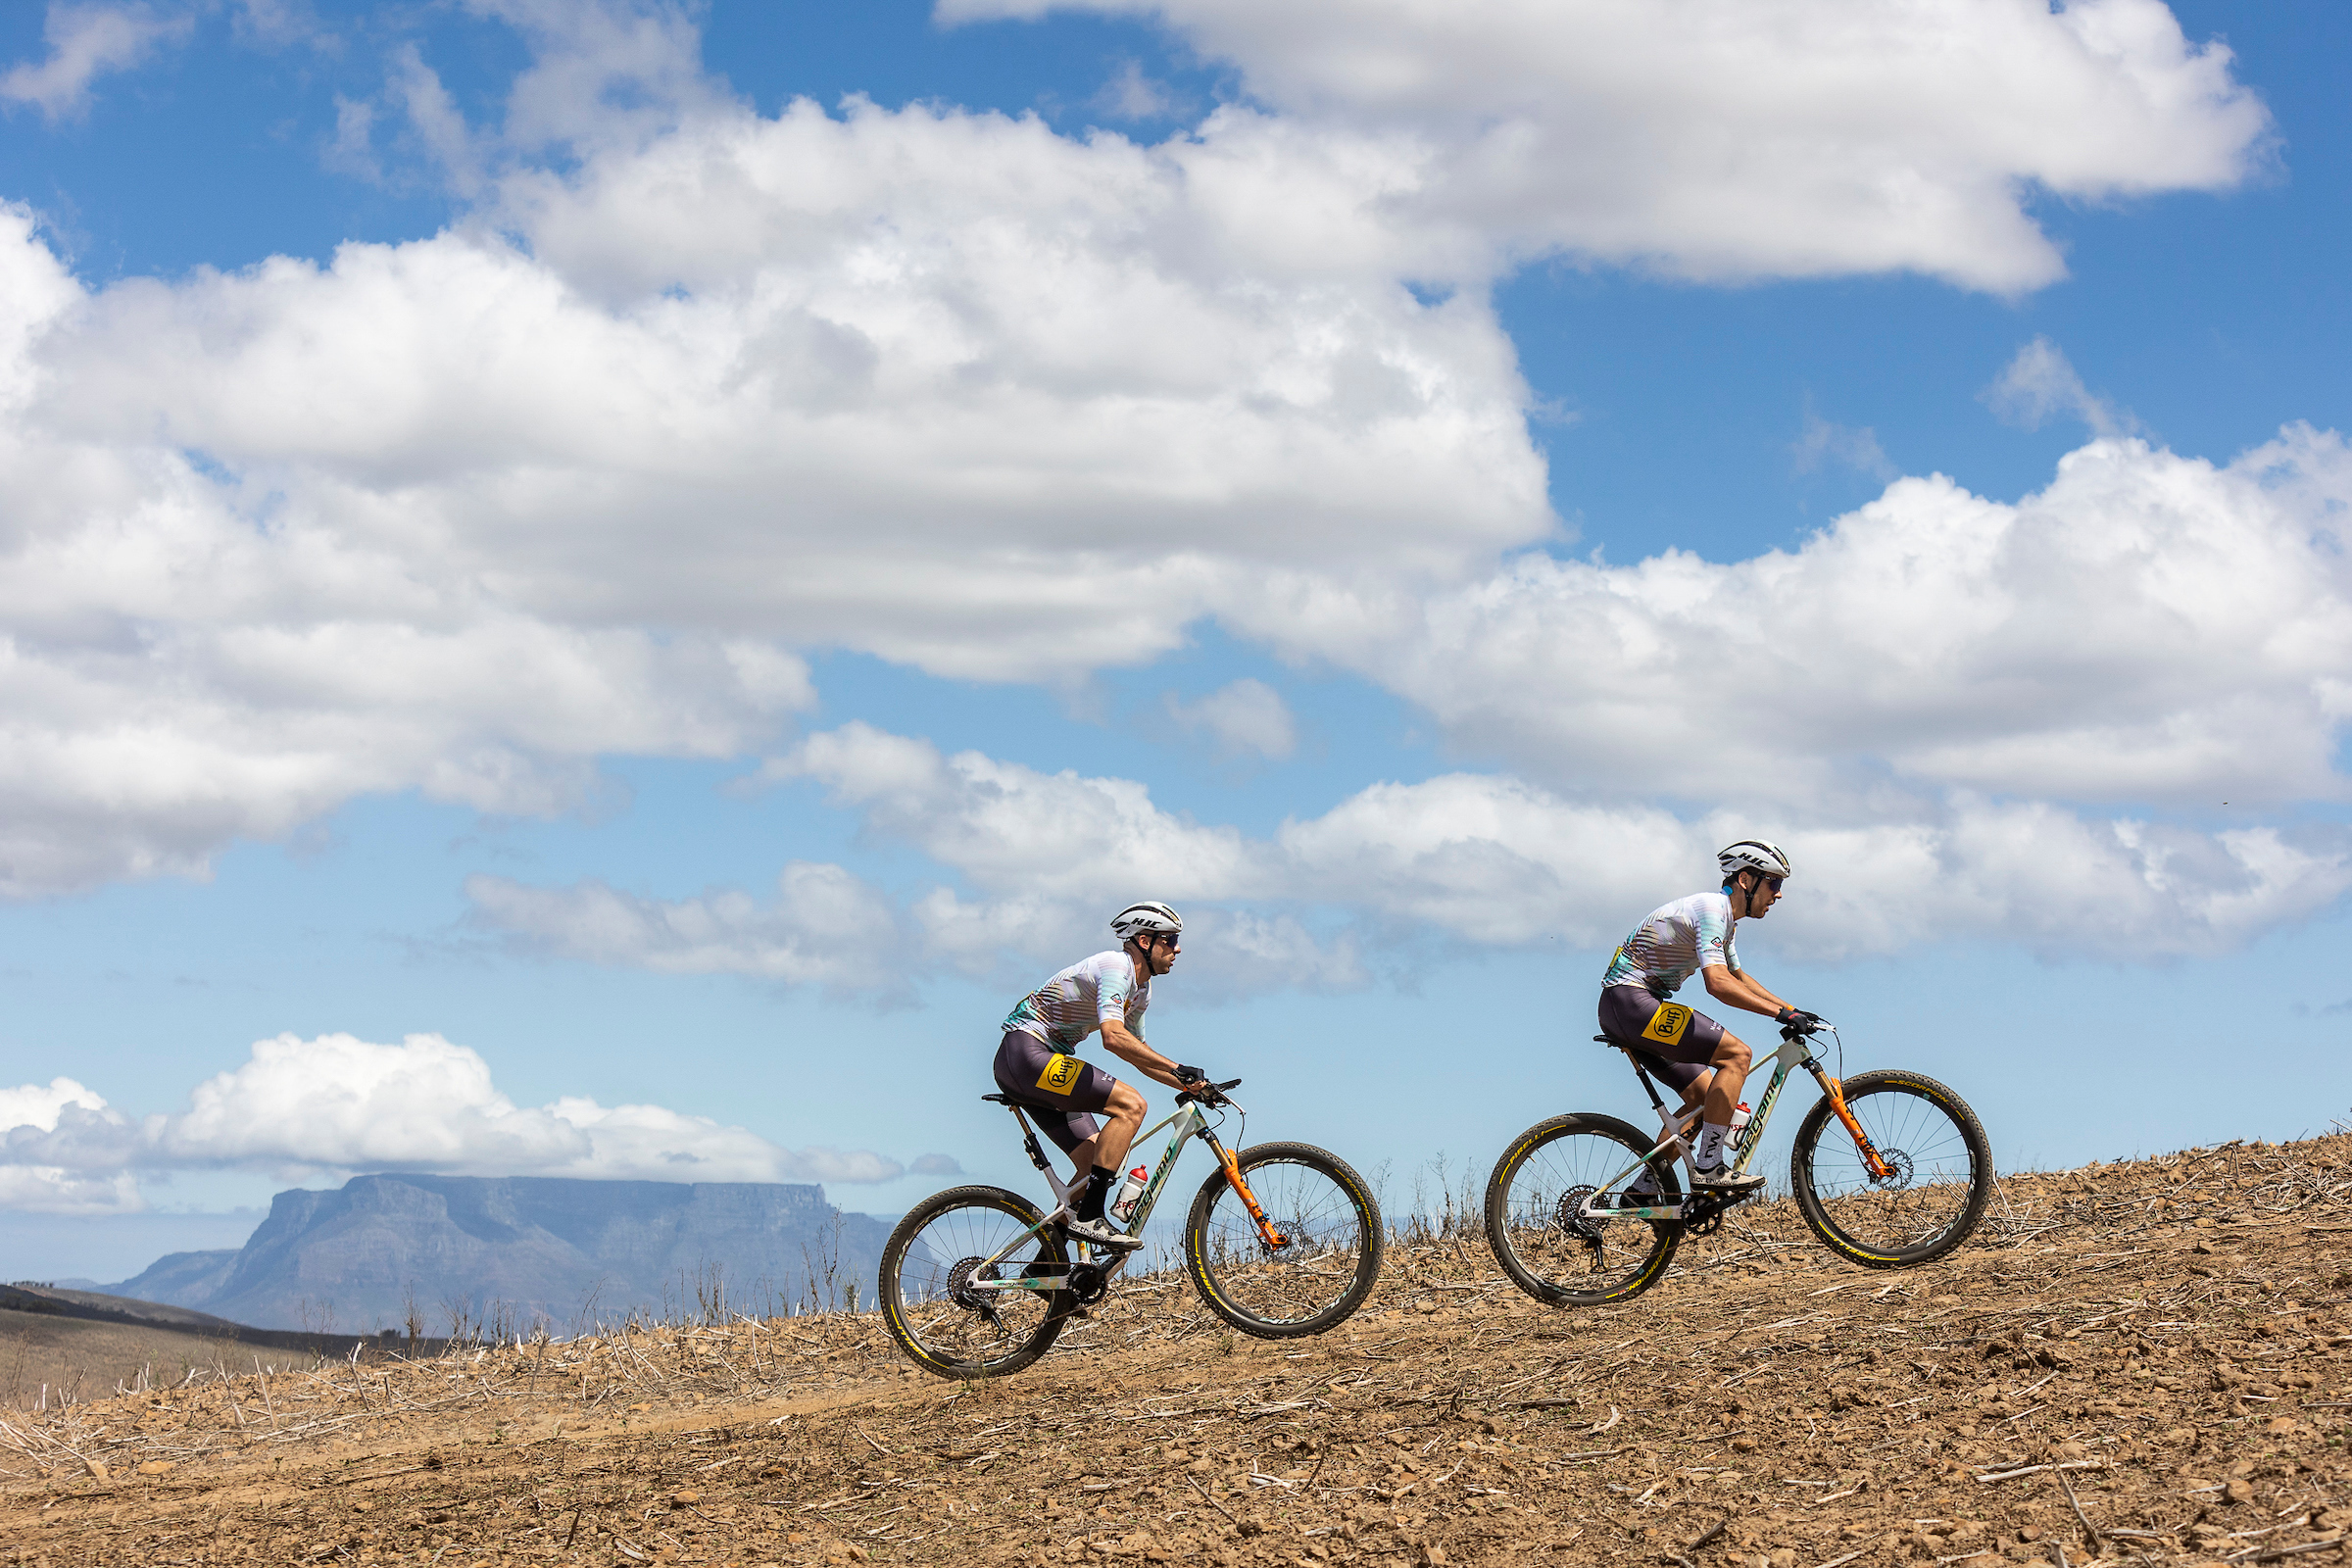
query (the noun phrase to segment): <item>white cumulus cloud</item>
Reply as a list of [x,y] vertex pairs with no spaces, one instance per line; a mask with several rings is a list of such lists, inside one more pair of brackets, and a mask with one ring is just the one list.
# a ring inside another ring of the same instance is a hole
[[0,75],[0,98],[36,107],[48,121],[78,118],[89,108],[91,85],[100,75],[132,68],[163,43],[186,38],[194,23],[188,15],[161,16],[154,7],[141,4],[73,4],[50,0],[42,31],[50,51],[45,61],[21,63]]
[[1297,749],[1297,728],[1293,713],[1280,694],[1264,682],[1245,676],[1192,703],[1183,702],[1172,693],[1164,700],[1168,712],[1184,730],[1206,735],[1222,754],[1253,755],[1275,760],[1287,758]]
[[100,1096],[70,1077],[59,1076],[47,1083],[0,1089],[0,1209],[51,1213],[95,1215],[137,1211],[145,1206],[134,1176],[126,1170],[90,1171],[46,1161],[43,1152],[55,1146],[62,1127],[65,1140],[85,1147],[91,1143],[125,1148],[130,1124]]
[[121,1212],[144,1206],[136,1186],[139,1173],[176,1169],[246,1169],[291,1179],[384,1170],[687,1182],[886,1182],[904,1174],[901,1162],[869,1152],[784,1148],[741,1127],[650,1104],[604,1105],[589,1098],[565,1097],[539,1107],[518,1106],[497,1089],[480,1054],[435,1035],[413,1035],[394,1046],[338,1034],[305,1040],[290,1034],[255,1043],[246,1063],[197,1085],[184,1111],[132,1122],[71,1078],[0,1091],[0,1206],[62,1212]]
[[2106,399],[2090,392],[2068,358],[2045,337],[2037,336],[2023,347],[1983,394],[1984,401],[2005,422],[2034,430],[2058,416],[2080,419],[2096,437],[2136,433],[2139,422],[2127,411],[2118,410]]
[[[940,107],[751,110],[704,76],[676,7],[496,0],[533,53],[495,124],[458,117],[420,52],[347,127],[355,161],[395,117],[480,203],[432,238],[97,287],[74,276],[22,208],[0,225],[0,893],[23,897],[207,867],[227,843],[281,835],[363,793],[411,791],[499,813],[558,813],[600,798],[600,757],[766,754],[813,702],[804,653],[840,646],[958,679],[1054,681],[1159,657],[1200,623],[1385,685],[1509,772],[1380,786],[1264,838],[1161,811],[1139,781],[1034,770],[852,725],[784,749],[770,776],[806,778],[953,874],[900,908],[836,866],[793,867],[773,898],[474,884],[482,920],[548,953],[865,991],[908,922],[960,962],[1055,947],[1133,896],[1205,900],[1254,975],[1354,984],[1372,931],[1505,941],[1495,888],[1572,919],[1599,859],[1682,865],[1721,820],[1857,834],[1922,876],[1986,877],[1972,915],[2034,940],[2090,889],[2151,889],[2192,951],[2326,902],[2338,858],[2322,829],[2203,827],[2207,800],[2277,809],[2344,796],[2336,756],[2352,708],[2340,441],[2303,429],[2223,466],[2114,438],[2070,455],[2047,490],[2011,505],[1913,477],[1793,550],[1723,564],[1677,552],[1628,565],[1560,559],[1524,385],[1483,285],[1538,252],[1720,278],[1911,270],[2001,291],[2055,277],[2056,253],[2021,201],[2229,187],[2260,158],[2269,121],[2218,46],[2193,44],[2152,0],[1607,4],[1372,0],[1335,36],[1325,7],[1200,0],[1136,5],[1241,69],[1252,94],[1159,145]],[[1283,756],[1296,729],[1272,689],[1247,681],[1177,710],[1233,750]],[[2054,348],[2015,376],[2021,409],[2091,414]],[[1883,465],[1865,431],[1824,426],[1798,456]],[[949,20],[1037,14],[1045,0],[959,0]],[[1462,283],[1433,306],[1406,278]]]
[[[1463,268],[1499,253],[1552,250],[1709,279],[1910,270],[2003,293],[2039,286],[2063,274],[2062,257],[2026,210],[2030,191],[2093,199],[2236,185],[2262,159],[2271,134],[2268,111],[2232,75],[2226,46],[2191,43],[2161,0],[1921,0],[1901,5],[1830,0],[1363,0],[1338,11],[1324,0],[940,0],[943,20],[968,22],[1080,11],[1158,18],[1207,55],[1235,63],[1262,111],[1227,109],[1202,126],[1200,162],[1220,164],[1235,194],[1287,230],[1282,208],[1348,217],[1362,232],[1404,241],[1420,266]],[[1322,202],[1298,200],[1308,184],[1322,185]]]
[[1944,791],[2180,810],[2346,799],[2337,754],[2352,713],[2351,455],[2340,437],[2296,427],[2225,466],[2126,440],[2099,441],[2065,457],[2050,487],[2011,505],[1973,495],[1943,477],[1906,478],[1794,549],[1723,564],[1676,550],[1627,566],[1529,555],[1488,581],[1433,598],[1327,595],[1268,607],[1250,623],[1271,642],[1359,670],[1425,707],[1460,744],[1508,759],[1524,774],[1557,788],[1898,816]]
[[[1665,896],[1708,883],[1720,844],[1759,833],[1791,846],[1801,873],[1773,918],[1783,952],[1822,960],[1884,954],[1959,936],[2012,940],[2047,956],[2134,959],[2226,952],[2266,931],[2314,915],[2352,890],[2352,833],[2331,825],[2203,830],[2128,814],[1994,800],[1968,789],[1882,796],[1867,812],[1759,802],[1684,813],[1642,803],[1576,800],[1511,775],[1462,773],[1367,787],[1315,818],[1290,820],[1264,840],[1162,810],[1139,781],[1038,771],[970,752],[944,757],[927,743],[856,723],[809,738],[767,769],[771,780],[813,779],[874,829],[913,845],[959,881],[916,896],[910,912],[928,950],[974,973],[1061,961],[1100,943],[1106,913],[1134,897],[1164,897],[1187,911],[1187,981],[1208,997],[1362,985],[1369,977],[1366,950],[1428,938],[1505,950],[1553,942],[1605,948]],[[633,931],[656,927],[674,910],[721,925],[717,946],[758,956],[781,909],[707,898],[664,906]],[[665,949],[645,941],[573,951],[596,961],[662,967]],[[595,896],[578,890],[543,892],[546,907],[594,909]],[[499,925],[511,904],[489,903],[476,916]]]
[[775,902],[764,905],[738,891],[717,891],[699,898],[665,902],[637,897],[590,880],[565,890],[539,889],[484,874],[469,878],[465,888],[480,922],[516,938],[530,951],[594,962],[630,964],[667,973],[731,973],[791,985],[810,984],[841,992],[889,990],[903,982],[900,921],[884,896],[838,865],[794,861],[781,871]]

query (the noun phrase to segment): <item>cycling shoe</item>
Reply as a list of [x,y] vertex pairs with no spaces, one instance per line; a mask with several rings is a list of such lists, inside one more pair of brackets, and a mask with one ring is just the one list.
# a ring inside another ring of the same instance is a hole
[[1690,1183],[1694,1190],[1714,1193],[1746,1194],[1762,1188],[1768,1179],[1760,1173],[1736,1173],[1724,1165],[1710,1168],[1693,1168],[1690,1173]]
[[1105,1220],[1084,1220],[1070,1216],[1062,1222],[1063,1231],[1072,1238],[1097,1248],[1126,1251],[1140,1249],[1143,1244],[1141,1238],[1125,1235],[1110,1228]]

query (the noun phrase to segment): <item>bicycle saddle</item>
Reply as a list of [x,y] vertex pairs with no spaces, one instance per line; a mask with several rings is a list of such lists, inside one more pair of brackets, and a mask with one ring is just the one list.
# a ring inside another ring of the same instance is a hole
[[1000,1093],[995,1093],[979,1097],[986,1102],[993,1102],[1012,1106],[1015,1102],[1006,1095]]

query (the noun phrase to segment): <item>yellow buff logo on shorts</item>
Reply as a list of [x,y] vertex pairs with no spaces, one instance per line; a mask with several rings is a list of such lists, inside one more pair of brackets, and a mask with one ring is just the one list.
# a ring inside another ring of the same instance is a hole
[[1662,1004],[1642,1032],[1642,1038],[1668,1045],[1679,1044],[1692,1017],[1692,1009],[1682,1004]]
[[1055,1094],[1069,1094],[1074,1088],[1085,1064],[1078,1058],[1057,1054],[1051,1056],[1036,1085],[1041,1089]]

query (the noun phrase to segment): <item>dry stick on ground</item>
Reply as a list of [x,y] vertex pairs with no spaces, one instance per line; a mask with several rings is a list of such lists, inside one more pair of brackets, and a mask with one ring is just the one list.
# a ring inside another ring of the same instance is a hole
[[2100,1533],[2087,1518],[2062,1467],[2055,1473],[2073,1510],[2080,1521],[2094,1554],[2102,1550],[2103,1544]]
[[1216,1511],[1238,1527],[1240,1522],[1229,1512],[1204,1489],[1188,1473],[1184,1478]]

